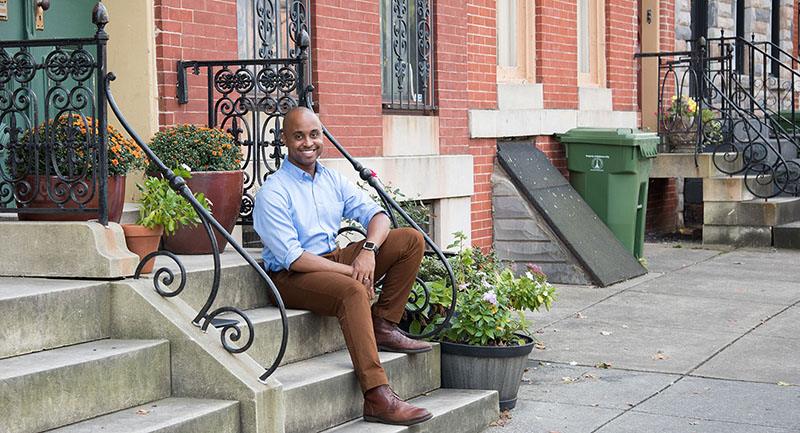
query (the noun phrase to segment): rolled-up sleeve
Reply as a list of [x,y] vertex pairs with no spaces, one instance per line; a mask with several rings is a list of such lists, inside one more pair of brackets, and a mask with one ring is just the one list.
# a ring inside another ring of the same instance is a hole
[[292,221],[290,200],[287,194],[281,194],[273,190],[269,191],[263,189],[257,194],[253,212],[254,228],[259,235],[266,249],[283,268],[288,270],[291,264],[301,256],[303,249],[298,238],[298,233]]
[[370,198],[366,192],[360,189],[342,175],[339,175],[340,189],[344,203],[344,217],[357,221],[365,228],[368,226],[370,221],[376,214],[381,213],[388,214],[384,208]]

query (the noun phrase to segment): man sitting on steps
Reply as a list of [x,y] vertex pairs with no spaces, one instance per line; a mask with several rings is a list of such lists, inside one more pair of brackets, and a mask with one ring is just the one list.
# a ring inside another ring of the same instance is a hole
[[[326,168],[318,161],[323,149],[322,125],[312,110],[298,106],[286,114],[281,137],[287,148],[287,156],[279,170],[269,176],[257,194],[254,211],[254,226],[265,246],[262,252],[265,267],[281,295],[286,307],[309,310],[317,314],[337,317],[364,397],[364,420],[399,425],[412,425],[432,418],[431,412],[402,401],[391,389],[378,356],[378,349],[406,353],[419,353],[432,350],[429,344],[407,338],[395,327],[401,318],[424,253],[424,241],[420,232],[407,228],[390,230],[390,220],[384,210],[341,174]],[[368,229],[366,239],[340,249],[334,243],[343,217],[354,219]],[[375,296],[373,282],[385,274],[381,296],[371,308],[369,303]]]

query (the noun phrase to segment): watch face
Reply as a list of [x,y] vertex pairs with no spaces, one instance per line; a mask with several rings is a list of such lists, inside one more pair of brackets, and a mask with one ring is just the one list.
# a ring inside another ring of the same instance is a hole
[[369,250],[375,249],[375,244],[372,242],[365,242],[362,247],[362,248],[367,249],[371,249]]

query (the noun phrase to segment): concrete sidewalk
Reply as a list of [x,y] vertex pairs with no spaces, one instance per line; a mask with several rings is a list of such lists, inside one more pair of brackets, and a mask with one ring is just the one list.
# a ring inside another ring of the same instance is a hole
[[752,433],[800,432],[800,251],[760,249],[710,249],[694,244],[648,244],[644,247],[650,274],[606,288],[559,285],[558,298],[550,312],[529,315],[539,329],[536,336],[545,347],[532,352],[521,386],[517,405],[503,425],[485,429],[485,433],[540,432],[699,432]]

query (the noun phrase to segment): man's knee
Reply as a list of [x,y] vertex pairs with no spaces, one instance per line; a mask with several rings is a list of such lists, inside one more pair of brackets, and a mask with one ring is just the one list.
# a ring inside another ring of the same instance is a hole
[[408,246],[408,250],[411,251],[420,253],[424,252],[425,242],[424,238],[421,232],[409,227],[405,227],[394,230],[398,233],[398,237],[402,239],[406,242]]
[[350,278],[351,281],[347,281],[340,285],[336,298],[340,307],[350,304],[363,303],[369,305],[369,298],[367,295],[367,290],[364,285]]

